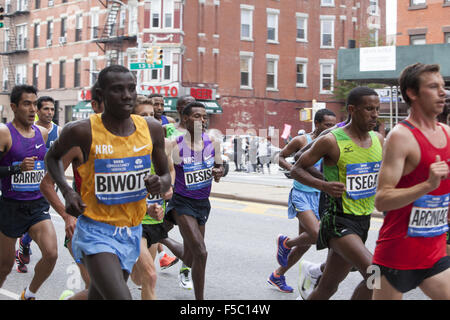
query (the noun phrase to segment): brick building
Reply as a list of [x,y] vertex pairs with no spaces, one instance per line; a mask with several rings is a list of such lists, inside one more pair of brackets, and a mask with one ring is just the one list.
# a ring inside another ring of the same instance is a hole
[[450,16],[450,0],[397,0],[397,45],[435,44],[450,43],[450,21],[448,17]]
[[88,99],[90,87],[95,81],[99,71],[108,64],[117,63],[127,66],[134,62],[143,62],[145,48],[158,46],[164,50],[163,67],[159,69],[136,70],[140,93],[162,92],[166,97],[166,112],[174,111],[177,96],[192,94],[204,101],[211,116],[211,125],[225,133],[226,129],[259,130],[282,129],[285,123],[291,125],[293,136],[300,129],[310,130],[311,122],[300,121],[300,109],[323,105],[339,114],[343,104],[333,98],[333,91],[338,50],[350,42],[357,46],[376,45],[385,33],[385,0],[296,0],[290,1],[268,0],[87,0],[3,0],[6,9],[5,26],[0,33],[3,95],[0,95],[0,104],[4,106],[2,116],[10,121],[8,90],[16,83],[26,82],[37,85],[40,95],[50,95],[58,101],[59,111],[57,119],[60,124],[83,116],[84,99]]

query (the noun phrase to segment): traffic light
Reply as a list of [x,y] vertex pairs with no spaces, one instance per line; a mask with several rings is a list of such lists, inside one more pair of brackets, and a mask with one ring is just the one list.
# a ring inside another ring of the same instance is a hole
[[4,8],[2,7],[0,7],[0,28],[3,28],[4,26],[4,17],[3,12],[4,14]]
[[147,50],[146,48],[145,55],[145,60],[147,64],[152,64],[154,61],[154,49],[152,48],[148,48]]
[[157,48],[156,49],[156,55],[155,64],[161,65],[163,62],[163,49],[159,47]]

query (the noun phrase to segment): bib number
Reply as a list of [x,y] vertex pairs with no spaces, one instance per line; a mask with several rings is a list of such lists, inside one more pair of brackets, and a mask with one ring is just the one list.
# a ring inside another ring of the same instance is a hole
[[[36,160],[34,164],[33,170],[27,171],[22,172],[11,176],[11,186],[13,191],[24,192],[31,192],[40,190],[40,184],[45,174],[45,165],[43,160]],[[13,162],[13,166],[21,163],[19,162]]]
[[441,235],[449,230],[447,219],[448,215],[449,194],[439,196],[425,195],[415,201],[411,210],[408,229],[408,236],[413,237],[435,237]]
[[375,195],[377,186],[377,181],[379,170],[380,170],[381,162],[371,162],[369,163],[348,164],[346,167],[346,190],[348,198],[355,200],[371,197]]

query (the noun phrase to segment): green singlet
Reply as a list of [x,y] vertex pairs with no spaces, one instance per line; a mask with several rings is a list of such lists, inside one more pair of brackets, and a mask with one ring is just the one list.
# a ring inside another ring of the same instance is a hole
[[338,128],[330,132],[335,136],[340,152],[338,163],[333,166],[329,166],[323,165],[323,170],[324,176],[327,181],[337,181],[345,184],[346,190],[343,194],[342,198],[337,198],[329,197],[331,213],[339,215],[347,214],[360,216],[369,215],[374,211],[374,201],[377,184],[377,180],[382,158],[382,146],[375,132],[371,131],[369,133],[372,140],[372,145],[368,148],[362,148],[352,141],[342,128]]

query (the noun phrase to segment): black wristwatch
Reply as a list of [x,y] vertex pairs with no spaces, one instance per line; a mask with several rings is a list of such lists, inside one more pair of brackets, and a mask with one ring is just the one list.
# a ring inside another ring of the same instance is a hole
[[14,173],[12,174],[17,174],[21,173],[21,171],[20,164],[19,164],[12,166],[13,168],[12,172]]

